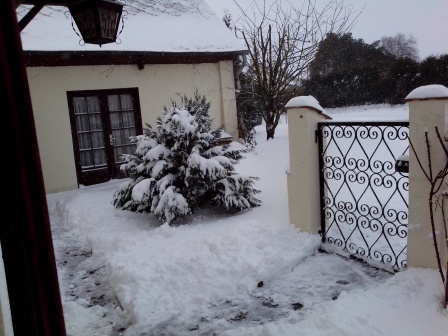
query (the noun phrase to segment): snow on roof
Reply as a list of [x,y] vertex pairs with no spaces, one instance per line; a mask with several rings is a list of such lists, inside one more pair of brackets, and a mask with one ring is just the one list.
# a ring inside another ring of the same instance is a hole
[[442,85],[434,84],[431,85],[421,86],[415,89],[408,94],[405,99],[406,101],[418,99],[442,98],[448,98],[448,88]]
[[[25,28],[21,34],[23,49],[38,51],[85,51],[89,50],[102,51],[140,51],[163,52],[222,52],[243,51],[247,50],[243,40],[237,38],[231,30],[226,27],[222,19],[218,17],[203,0],[126,0],[123,9],[124,25],[116,43],[105,44],[101,47],[90,44],[84,44],[77,29],[73,29],[76,25],[72,19],[67,7],[59,6],[45,6]],[[18,6],[17,15],[19,20],[28,12],[31,6]]]

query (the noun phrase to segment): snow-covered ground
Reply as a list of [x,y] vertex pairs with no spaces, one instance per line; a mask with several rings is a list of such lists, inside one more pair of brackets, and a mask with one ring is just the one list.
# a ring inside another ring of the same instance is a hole
[[[278,125],[274,140],[266,141],[264,126],[257,126],[256,138],[259,145],[235,167],[239,172],[261,177],[255,187],[261,190],[262,205],[249,211],[230,214],[202,210],[187,218],[178,226],[163,225],[151,215],[133,213],[116,209],[111,204],[113,193],[122,181],[118,180],[69,192],[47,195],[67,331],[69,336],[142,335],[302,335],[306,336],[329,335],[343,335],[446,336],[448,332],[448,311],[440,307],[443,294],[441,278],[436,270],[409,268],[397,274],[387,273],[338,256],[318,252],[321,237],[300,232],[289,224],[287,196],[286,172],[289,164],[287,122]],[[407,120],[407,106],[372,105],[363,107],[325,110],[336,119]]]
[[374,105],[353,106],[338,108],[326,109],[326,113],[334,119],[344,121],[362,121],[366,120],[371,121],[408,121],[408,105],[393,105],[393,106],[385,104],[372,104]]

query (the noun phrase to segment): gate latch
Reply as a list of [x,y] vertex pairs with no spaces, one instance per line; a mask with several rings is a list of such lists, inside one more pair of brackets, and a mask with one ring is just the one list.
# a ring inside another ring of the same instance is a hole
[[404,173],[408,173],[409,171],[409,156],[407,155],[402,155],[396,160],[395,167],[396,172]]

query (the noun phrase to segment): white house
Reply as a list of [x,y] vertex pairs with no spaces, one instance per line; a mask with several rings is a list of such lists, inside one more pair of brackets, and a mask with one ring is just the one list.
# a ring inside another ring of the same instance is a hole
[[[155,126],[156,117],[161,115],[163,107],[171,105],[171,99],[178,100],[177,93],[193,95],[195,89],[211,103],[210,114],[215,126],[224,125],[225,132],[238,139],[233,61],[247,52],[244,42],[236,37],[203,0],[164,1],[146,0],[125,0],[122,29],[117,42],[101,46],[84,44],[67,8],[60,6],[45,6],[21,33],[46,193],[51,193],[75,189],[82,185],[101,183],[120,176],[120,153],[134,153],[135,146],[129,143],[129,135],[141,134],[145,123]],[[19,5],[17,12],[19,20],[24,17],[31,7]]]

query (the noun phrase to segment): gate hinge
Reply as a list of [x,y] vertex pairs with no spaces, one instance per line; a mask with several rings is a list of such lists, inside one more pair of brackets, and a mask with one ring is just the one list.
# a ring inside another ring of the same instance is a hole
[[318,140],[320,135],[320,131],[321,130],[317,129],[315,131],[315,143],[318,143]]

